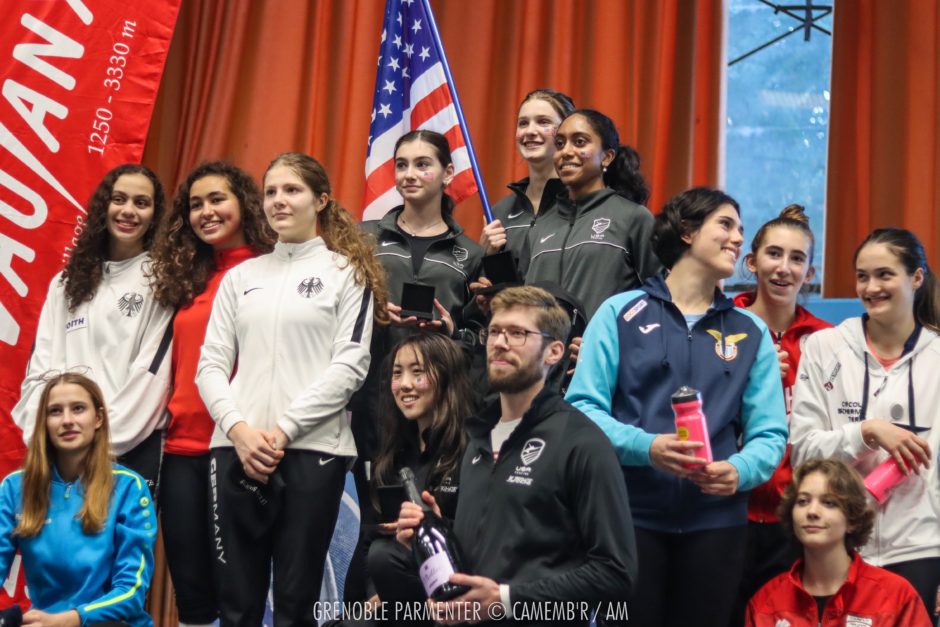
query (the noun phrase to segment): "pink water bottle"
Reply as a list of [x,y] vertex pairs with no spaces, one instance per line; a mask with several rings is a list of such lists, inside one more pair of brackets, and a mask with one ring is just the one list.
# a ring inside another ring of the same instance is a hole
[[893,489],[907,478],[894,458],[891,457],[880,464],[865,477],[864,484],[866,488],[881,506],[885,503]]
[[[713,461],[706,418],[702,410],[702,402],[700,392],[687,386],[681,386],[672,396],[672,407],[675,414],[676,432],[680,441],[693,441],[704,442],[703,446],[688,453],[689,455],[703,459],[706,464]],[[692,463],[684,466],[691,468],[696,467]]]

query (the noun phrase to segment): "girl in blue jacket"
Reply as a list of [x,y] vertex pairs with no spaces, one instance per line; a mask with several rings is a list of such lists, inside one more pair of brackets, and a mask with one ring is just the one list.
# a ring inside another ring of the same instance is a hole
[[99,385],[81,374],[66,371],[51,378],[41,392],[34,434],[30,440],[24,468],[8,475],[0,486],[0,578],[6,578],[17,550],[21,553],[33,609],[24,615],[24,623],[52,627],[74,627],[119,621],[135,627],[149,627],[154,624],[143,608],[154,567],[152,548],[156,532],[156,518],[147,485],[138,474],[111,462],[108,417]]
[[[566,399],[596,421],[612,441],[623,466],[636,530],[640,572],[633,600],[629,606],[631,627],[647,625],[727,626],[744,559],[747,491],[768,480],[783,455],[787,431],[777,355],[768,328],[757,316],[739,308],[719,290],[719,282],[732,274],[744,243],[737,201],[717,189],[694,188],[671,199],[654,221],[653,247],[669,274],[651,277],[642,287],[606,299],[586,328],[580,359]],[[707,464],[693,455],[704,443],[678,439],[670,396],[683,385],[700,391],[714,460]]]

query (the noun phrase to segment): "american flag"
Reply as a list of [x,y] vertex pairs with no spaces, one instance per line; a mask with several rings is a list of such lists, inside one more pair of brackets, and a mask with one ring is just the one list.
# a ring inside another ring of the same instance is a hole
[[400,136],[414,129],[429,129],[445,134],[450,144],[456,175],[446,191],[457,203],[477,192],[468,146],[459,123],[456,93],[447,78],[450,73],[445,67],[446,61],[438,52],[432,13],[425,0],[387,0],[382,34],[366,164],[366,187],[362,220],[378,218],[403,201],[395,188],[393,156],[394,144]]

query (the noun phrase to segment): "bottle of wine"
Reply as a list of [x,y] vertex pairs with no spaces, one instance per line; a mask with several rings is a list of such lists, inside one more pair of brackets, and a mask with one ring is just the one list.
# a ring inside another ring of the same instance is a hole
[[423,500],[416,486],[414,473],[408,467],[400,469],[399,473],[407,498],[422,508],[425,515],[415,531],[413,542],[413,552],[419,571],[419,575],[428,597],[436,601],[444,601],[466,593],[469,589],[465,586],[455,585],[449,582],[450,576],[457,572],[463,572],[461,554],[458,546],[450,531],[443,522]]

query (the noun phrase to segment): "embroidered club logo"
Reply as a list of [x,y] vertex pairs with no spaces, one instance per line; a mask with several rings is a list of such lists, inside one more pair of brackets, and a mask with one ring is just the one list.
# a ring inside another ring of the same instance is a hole
[[521,452],[521,459],[524,465],[529,466],[539,458],[545,447],[545,441],[538,438],[532,438],[525,443]]
[[834,381],[838,375],[841,369],[841,363],[837,362],[834,367],[829,376],[827,380],[824,384],[824,388],[828,391],[832,391],[834,387]]
[[609,218],[598,218],[593,221],[592,230],[594,234],[591,239],[604,239],[604,232],[609,228],[611,221]]
[[791,627],[791,623],[788,620],[784,619],[778,619],[774,625],[774,627]]
[[710,329],[706,332],[716,340],[715,351],[720,358],[726,361],[733,361],[738,355],[738,350],[737,343],[743,340],[747,337],[747,333],[743,333],[726,336],[723,338],[721,333],[716,330]]
[[320,278],[316,277],[310,277],[301,281],[297,287],[298,294],[305,298],[310,298],[314,295],[321,293],[324,287]]
[[463,263],[468,259],[469,253],[467,249],[454,245],[452,252],[458,267],[463,267]]
[[856,616],[855,615],[847,614],[845,623],[846,627],[872,627],[873,623],[873,619],[872,618]]
[[135,292],[129,292],[122,295],[118,302],[118,308],[122,315],[130,318],[134,317],[140,313],[144,300],[142,295]]
[[647,300],[641,300],[628,310],[623,316],[624,321],[627,322],[631,321],[637,314],[647,307]]

